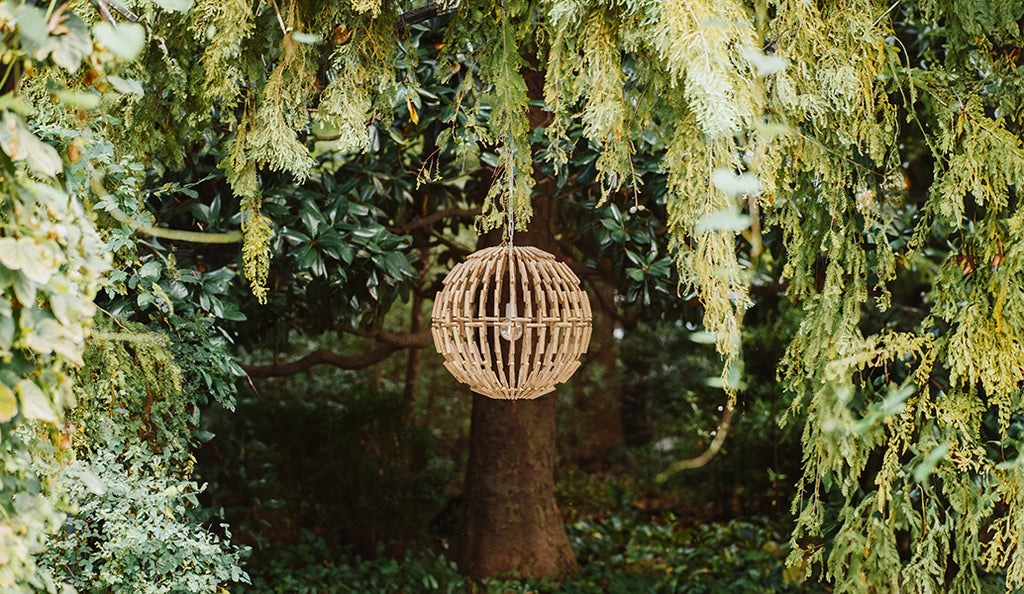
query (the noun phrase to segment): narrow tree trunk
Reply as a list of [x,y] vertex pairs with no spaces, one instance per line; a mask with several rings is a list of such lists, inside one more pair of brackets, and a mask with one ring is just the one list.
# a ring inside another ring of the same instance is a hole
[[[411,412],[415,400],[419,381],[422,356],[422,348],[409,348],[403,393],[403,401]],[[418,333],[422,329],[423,319],[423,298],[422,291],[417,288],[413,293],[412,307],[410,315],[410,333]]]
[[[607,311],[602,310],[599,304],[611,302],[592,298],[593,318],[593,334],[584,366],[572,381],[574,406],[568,412],[565,419],[569,426],[564,432],[570,444],[569,457],[581,464],[598,464],[614,450],[624,445],[623,425],[620,406],[621,386],[617,365],[617,352],[614,334],[615,320]],[[603,290],[602,286],[594,290]]]
[[455,552],[461,571],[473,577],[484,577],[514,571],[526,578],[561,577],[578,569],[554,495],[555,398],[553,393],[535,400],[519,401],[501,401],[474,394],[473,398],[469,461],[467,465],[464,516]]

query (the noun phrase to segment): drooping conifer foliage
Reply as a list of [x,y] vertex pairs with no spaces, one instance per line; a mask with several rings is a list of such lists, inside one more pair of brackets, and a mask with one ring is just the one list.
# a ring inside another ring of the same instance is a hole
[[[699,297],[706,327],[724,358],[722,381],[733,387],[742,370],[740,331],[756,262],[780,262],[788,298],[803,308],[803,319],[777,374],[793,396],[793,410],[805,412],[803,476],[793,510],[797,520],[791,565],[822,571],[840,593],[874,590],[975,592],[985,571],[1005,571],[1008,589],[1024,586],[1024,475],[1020,455],[1024,333],[1024,215],[1016,193],[1024,178],[1021,54],[1023,3],[1006,0],[883,2],[872,0],[496,0],[449,6],[452,16],[428,21],[445,35],[437,50],[454,96],[436,151],[460,160],[489,146],[499,155],[477,228],[498,228],[511,208],[520,227],[528,225],[535,160],[546,159],[567,168],[576,125],[600,155],[595,162],[602,194],[637,194],[636,153],[663,154],[669,222],[682,295]],[[74,42],[100,14],[83,2],[66,22],[4,1],[5,43],[18,62],[51,74],[5,82],[3,133],[5,204],[0,232],[0,355],[0,420],[34,417],[55,422],[48,402],[62,403],[60,358],[76,360],[100,262],[87,223],[62,233],[54,224],[82,215],[54,180],[62,171],[57,155],[28,131],[24,118],[66,154],[67,184],[103,209],[149,223],[137,191],[146,165],[159,172],[182,167],[186,152],[215,154],[240,208],[245,273],[257,298],[264,300],[275,222],[262,211],[261,176],[274,170],[304,181],[313,171],[316,139],[345,154],[371,147],[380,121],[408,117],[406,142],[415,142],[419,114],[440,104],[417,78],[416,53],[407,51],[409,2],[285,0],[271,2],[142,0],[126,3],[145,26],[115,38],[97,24],[98,47]],[[139,58],[109,78],[99,58],[79,69],[78,62],[102,49]],[[131,231],[112,224],[107,241],[130,252]],[[550,111],[543,135],[530,130],[530,105]],[[783,251],[765,252],[761,236],[771,234]],[[82,300],[68,317],[66,295]],[[69,332],[73,350],[55,341]]]

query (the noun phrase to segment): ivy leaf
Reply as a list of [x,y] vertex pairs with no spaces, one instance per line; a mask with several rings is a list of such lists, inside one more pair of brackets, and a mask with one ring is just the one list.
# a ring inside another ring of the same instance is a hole
[[22,405],[21,409],[25,418],[32,419],[36,419],[53,423],[57,423],[58,419],[51,402],[37,385],[33,382],[27,379],[19,382],[16,387]]
[[140,279],[141,280],[150,282],[157,281],[160,277],[162,266],[161,262],[157,260],[151,260],[142,266],[137,273]]
[[59,261],[53,251],[31,238],[8,238],[0,238],[0,263],[12,270],[19,270],[30,280],[38,284],[45,284],[59,270]]
[[[145,46],[145,30],[142,25],[130,23],[123,23],[115,30],[111,24],[101,21],[94,26],[93,33],[98,41],[117,57],[126,61],[134,61]],[[118,89],[117,84],[112,80],[110,81]],[[109,80],[116,77],[108,77]],[[187,3],[191,6],[191,2]]]
[[73,73],[78,69],[82,62],[92,51],[93,44],[89,34],[88,28],[78,16],[66,10],[62,15],[60,21],[62,34],[50,36],[49,41],[46,47],[52,47],[52,60],[58,65],[66,69],[69,73]]
[[11,420],[17,414],[17,400],[13,391],[6,385],[0,382],[0,423],[5,423]]

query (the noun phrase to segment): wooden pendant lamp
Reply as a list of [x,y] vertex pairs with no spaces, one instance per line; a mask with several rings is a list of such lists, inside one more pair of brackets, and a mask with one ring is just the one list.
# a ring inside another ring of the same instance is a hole
[[532,399],[551,392],[557,384],[568,380],[580,365],[579,358],[588,348],[592,329],[589,299],[571,270],[551,254],[534,247],[513,246],[509,245],[478,250],[451,270],[434,302],[431,325],[435,346],[445,359],[445,366],[459,382],[468,384],[473,391],[495,399]]

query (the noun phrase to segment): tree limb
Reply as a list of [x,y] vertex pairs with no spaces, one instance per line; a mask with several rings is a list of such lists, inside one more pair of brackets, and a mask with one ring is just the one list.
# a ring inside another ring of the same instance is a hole
[[404,224],[390,227],[389,230],[397,234],[403,234],[415,229],[425,227],[447,218],[467,218],[479,215],[481,212],[481,207],[473,208],[456,208],[439,211]]
[[262,378],[291,376],[305,371],[316,365],[325,364],[334,366],[343,369],[360,369],[371,366],[386,359],[392,354],[403,348],[390,344],[382,344],[362,355],[348,356],[318,349],[303,358],[290,362],[265,365],[241,366],[250,378]]
[[197,232],[169,229],[143,224],[133,219],[115,206],[105,211],[119,222],[129,227],[135,232],[165,239],[193,243],[216,244],[228,244],[241,242],[243,238],[241,231],[221,232]]
[[439,0],[428,2],[423,6],[401,13],[396,20],[396,28],[401,31],[412,25],[434,18],[452,13],[458,8],[461,0]]
[[339,324],[338,329],[350,334],[373,340],[399,349],[406,348],[423,348],[433,344],[431,333],[429,329],[414,333],[404,332],[393,332],[377,328],[356,328],[345,322]]
[[708,463],[720,450],[727,436],[730,427],[733,414],[733,408],[727,406],[724,411],[721,419],[716,431],[715,438],[706,450],[696,457],[678,461],[669,466],[667,470],[657,475],[656,481],[663,482],[671,475],[682,470],[691,469],[702,467]]

